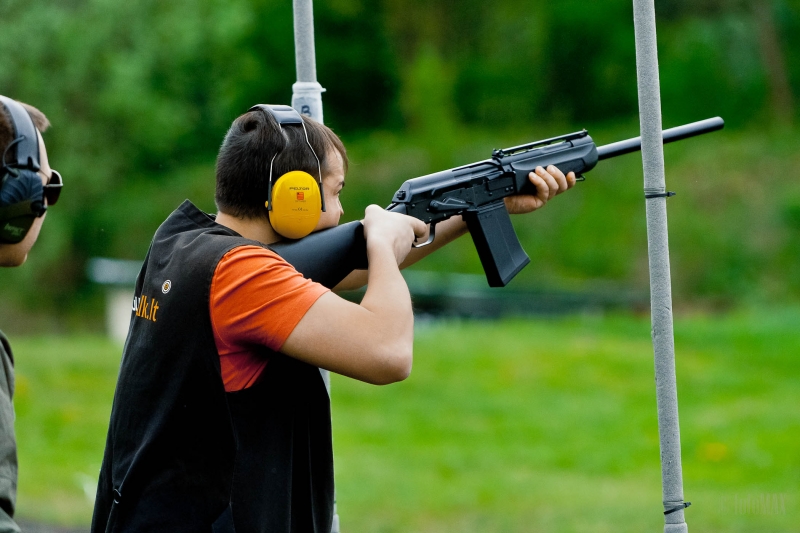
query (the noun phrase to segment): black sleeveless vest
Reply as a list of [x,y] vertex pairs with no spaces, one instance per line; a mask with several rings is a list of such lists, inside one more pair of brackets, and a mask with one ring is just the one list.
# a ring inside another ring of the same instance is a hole
[[225,393],[209,313],[210,284],[218,262],[229,250],[242,245],[264,245],[244,238],[218,223],[186,201],[157,229],[136,284],[129,335],[125,343],[96,498],[92,532],[304,532],[329,533],[333,514],[333,469],[329,398],[318,368],[263,348],[270,361],[259,383],[241,392]]

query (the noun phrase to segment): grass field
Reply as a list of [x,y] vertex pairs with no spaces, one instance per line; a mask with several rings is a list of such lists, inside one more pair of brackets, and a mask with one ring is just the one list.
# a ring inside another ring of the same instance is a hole
[[[418,323],[414,370],[407,382],[378,388],[333,376],[334,436],[339,512],[344,532],[663,532],[654,380],[648,317],[621,315],[471,322]],[[800,309],[730,314],[724,317],[680,316],[675,324],[685,495],[694,505],[685,513],[691,531],[720,532],[797,533],[800,520],[800,366]],[[17,426],[20,454],[19,516],[70,525],[88,525],[119,358],[119,347],[97,337],[12,338],[17,362]]]

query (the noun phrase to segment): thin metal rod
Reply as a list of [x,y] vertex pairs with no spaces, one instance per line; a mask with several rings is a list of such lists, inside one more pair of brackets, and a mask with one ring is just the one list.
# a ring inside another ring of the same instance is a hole
[[[672,511],[665,515],[665,533],[688,533],[688,527],[685,523],[675,362],[670,268],[669,258],[666,196],[647,198],[646,208],[651,296],[651,315],[657,394],[657,403],[662,475],[662,497],[665,511]],[[662,133],[662,127],[654,0],[633,0],[641,137],[645,192],[651,194],[665,192],[665,178]]]

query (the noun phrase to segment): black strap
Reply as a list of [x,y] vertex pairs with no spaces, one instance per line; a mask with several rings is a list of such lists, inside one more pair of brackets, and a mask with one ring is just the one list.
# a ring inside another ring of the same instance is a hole
[[665,502],[665,506],[669,504],[678,504],[664,511],[664,515],[668,515],[677,511],[682,510],[691,506],[691,502]]
[[672,191],[662,192],[649,192],[645,191],[645,198],[647,199],[665,197],[671,197],[676,195],[676,193]]

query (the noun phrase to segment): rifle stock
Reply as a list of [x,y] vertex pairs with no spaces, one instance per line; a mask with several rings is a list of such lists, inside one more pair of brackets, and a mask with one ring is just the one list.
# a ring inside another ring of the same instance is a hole
[[282,257],[304,276],[329,288],[333,288],[355,269],[367,269],[366,241],[363,232],[363,226],[359,220],[313,233],[300,240],[279,242],[269,245],[269,248]]

